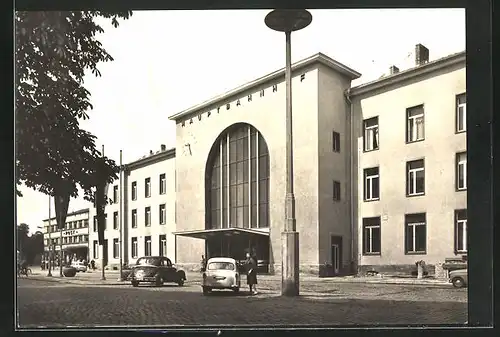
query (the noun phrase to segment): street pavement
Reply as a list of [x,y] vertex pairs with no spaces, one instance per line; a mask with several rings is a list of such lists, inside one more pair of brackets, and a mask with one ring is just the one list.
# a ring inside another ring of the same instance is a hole
[[183,288],[168,284],[162,287],[144,286],[133,288],[129,283],[115,284],[79,284],[49,281],[43,278],[19,278],[18,282],[17,301],[19,324],[21,328],[46,326],[51,327],[82,326],[194,326],[215,326],[220,327],[236,325],[240,326],[345,325],[425,325],[464,324],[467,320],[467,290],[448,287],[431,287],[416,285],[357,283],[344,282],[336,283],[323,281],[326,279],[307,280],[301,281],[301,296],[294,298],[279,297],[279,284],[272,280],[259,280],[259,295],[251,295],[243,289],[239,295],[229,292],[215,292],[209,296],[203,296],[199,281],[190,279]]

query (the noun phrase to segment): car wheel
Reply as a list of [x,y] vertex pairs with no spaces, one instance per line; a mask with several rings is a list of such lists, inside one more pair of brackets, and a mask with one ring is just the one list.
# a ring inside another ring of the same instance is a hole
[[239,288],[235,288],[233,289],[234,293],[239,293],[240,289]]
[[157,276],[155,281],[155,285],[158,286],[162,286],[163,284],[163,280],[161,276]]
[[205,287],[204,285],[203,290],[203,295],[208,295],[211,291],[212,290],[208,287]]
[[179,286],[183,286],[184,284],[184,280],[183,279],[179,279],[177,282],[177,283]]
[[452,279],[452,283],[455,288],[461,288],[465,286],[465,283],[463,279],[459,277]]
[[140,282],[134,281],[131,282],[131,283],[133,287],[138,287],[139,283]]

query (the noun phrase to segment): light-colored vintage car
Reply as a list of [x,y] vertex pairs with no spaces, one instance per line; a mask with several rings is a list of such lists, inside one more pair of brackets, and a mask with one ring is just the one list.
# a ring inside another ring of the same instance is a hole
[[87,271],[87,267],[85,263],[82,261],[72,261],[71,266],[71,267],[75,268],[77,272],[85,272]]
[[449,272],[449,282],[453,284],[454,287],[459,288],[466,287],[468,283],[468,273],[467,269],[458,269]]
[[215,289],[229,289],[234,291],[235,293],[239,292],[241,284],[240,274],[238,270],[238,265],[236,260],[232,258],[220,257],[215,257],[208,260],[206,264],[206,268],[203,274],[202,287],[204,296]]

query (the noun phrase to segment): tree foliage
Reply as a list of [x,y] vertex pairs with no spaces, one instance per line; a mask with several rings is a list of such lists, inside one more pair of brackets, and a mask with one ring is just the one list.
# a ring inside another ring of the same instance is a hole
[[103,155],[96,149],[95,136],[80,128],[79,120],[89,118],[87,112],[93,108],[90,102],[90,93],[84,86],[85,71],[89,70],[96,76],[101,76],[97,67],[100,62],[113,61],[112,55],[108,54],[96,37],[96,33],[102,33],[104,29],[95,22],[98,17],[110,19],[114,27],[118,27],[119,19],[128,19],[133,12],[76,11],[78,12],[15,12],[16,53],[15,57],[16,117],[16,176],[18,185],[22,184],[46,194],[54,195],[56,187],[61,184],[69,187],[71,196],[76,197],[78,184],[83,190],[85,200],[93,201],[94,197],[93,191],[99,174],[107,176],[110,183],[117,178],[118,168],[113,160],[106,157],[102,172],[98,172],[98,159]]

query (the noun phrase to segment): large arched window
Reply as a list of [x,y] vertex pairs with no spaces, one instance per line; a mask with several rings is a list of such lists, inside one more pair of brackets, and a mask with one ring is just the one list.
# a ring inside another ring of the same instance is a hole
[[239,123],[228,128],[221,134],[213,146],[207,162],[206,175],[206,228],[211,229],[237,227],[244,228],[256,228],[269,227],[269,154],[266,142],[258,131],[250,125]]

